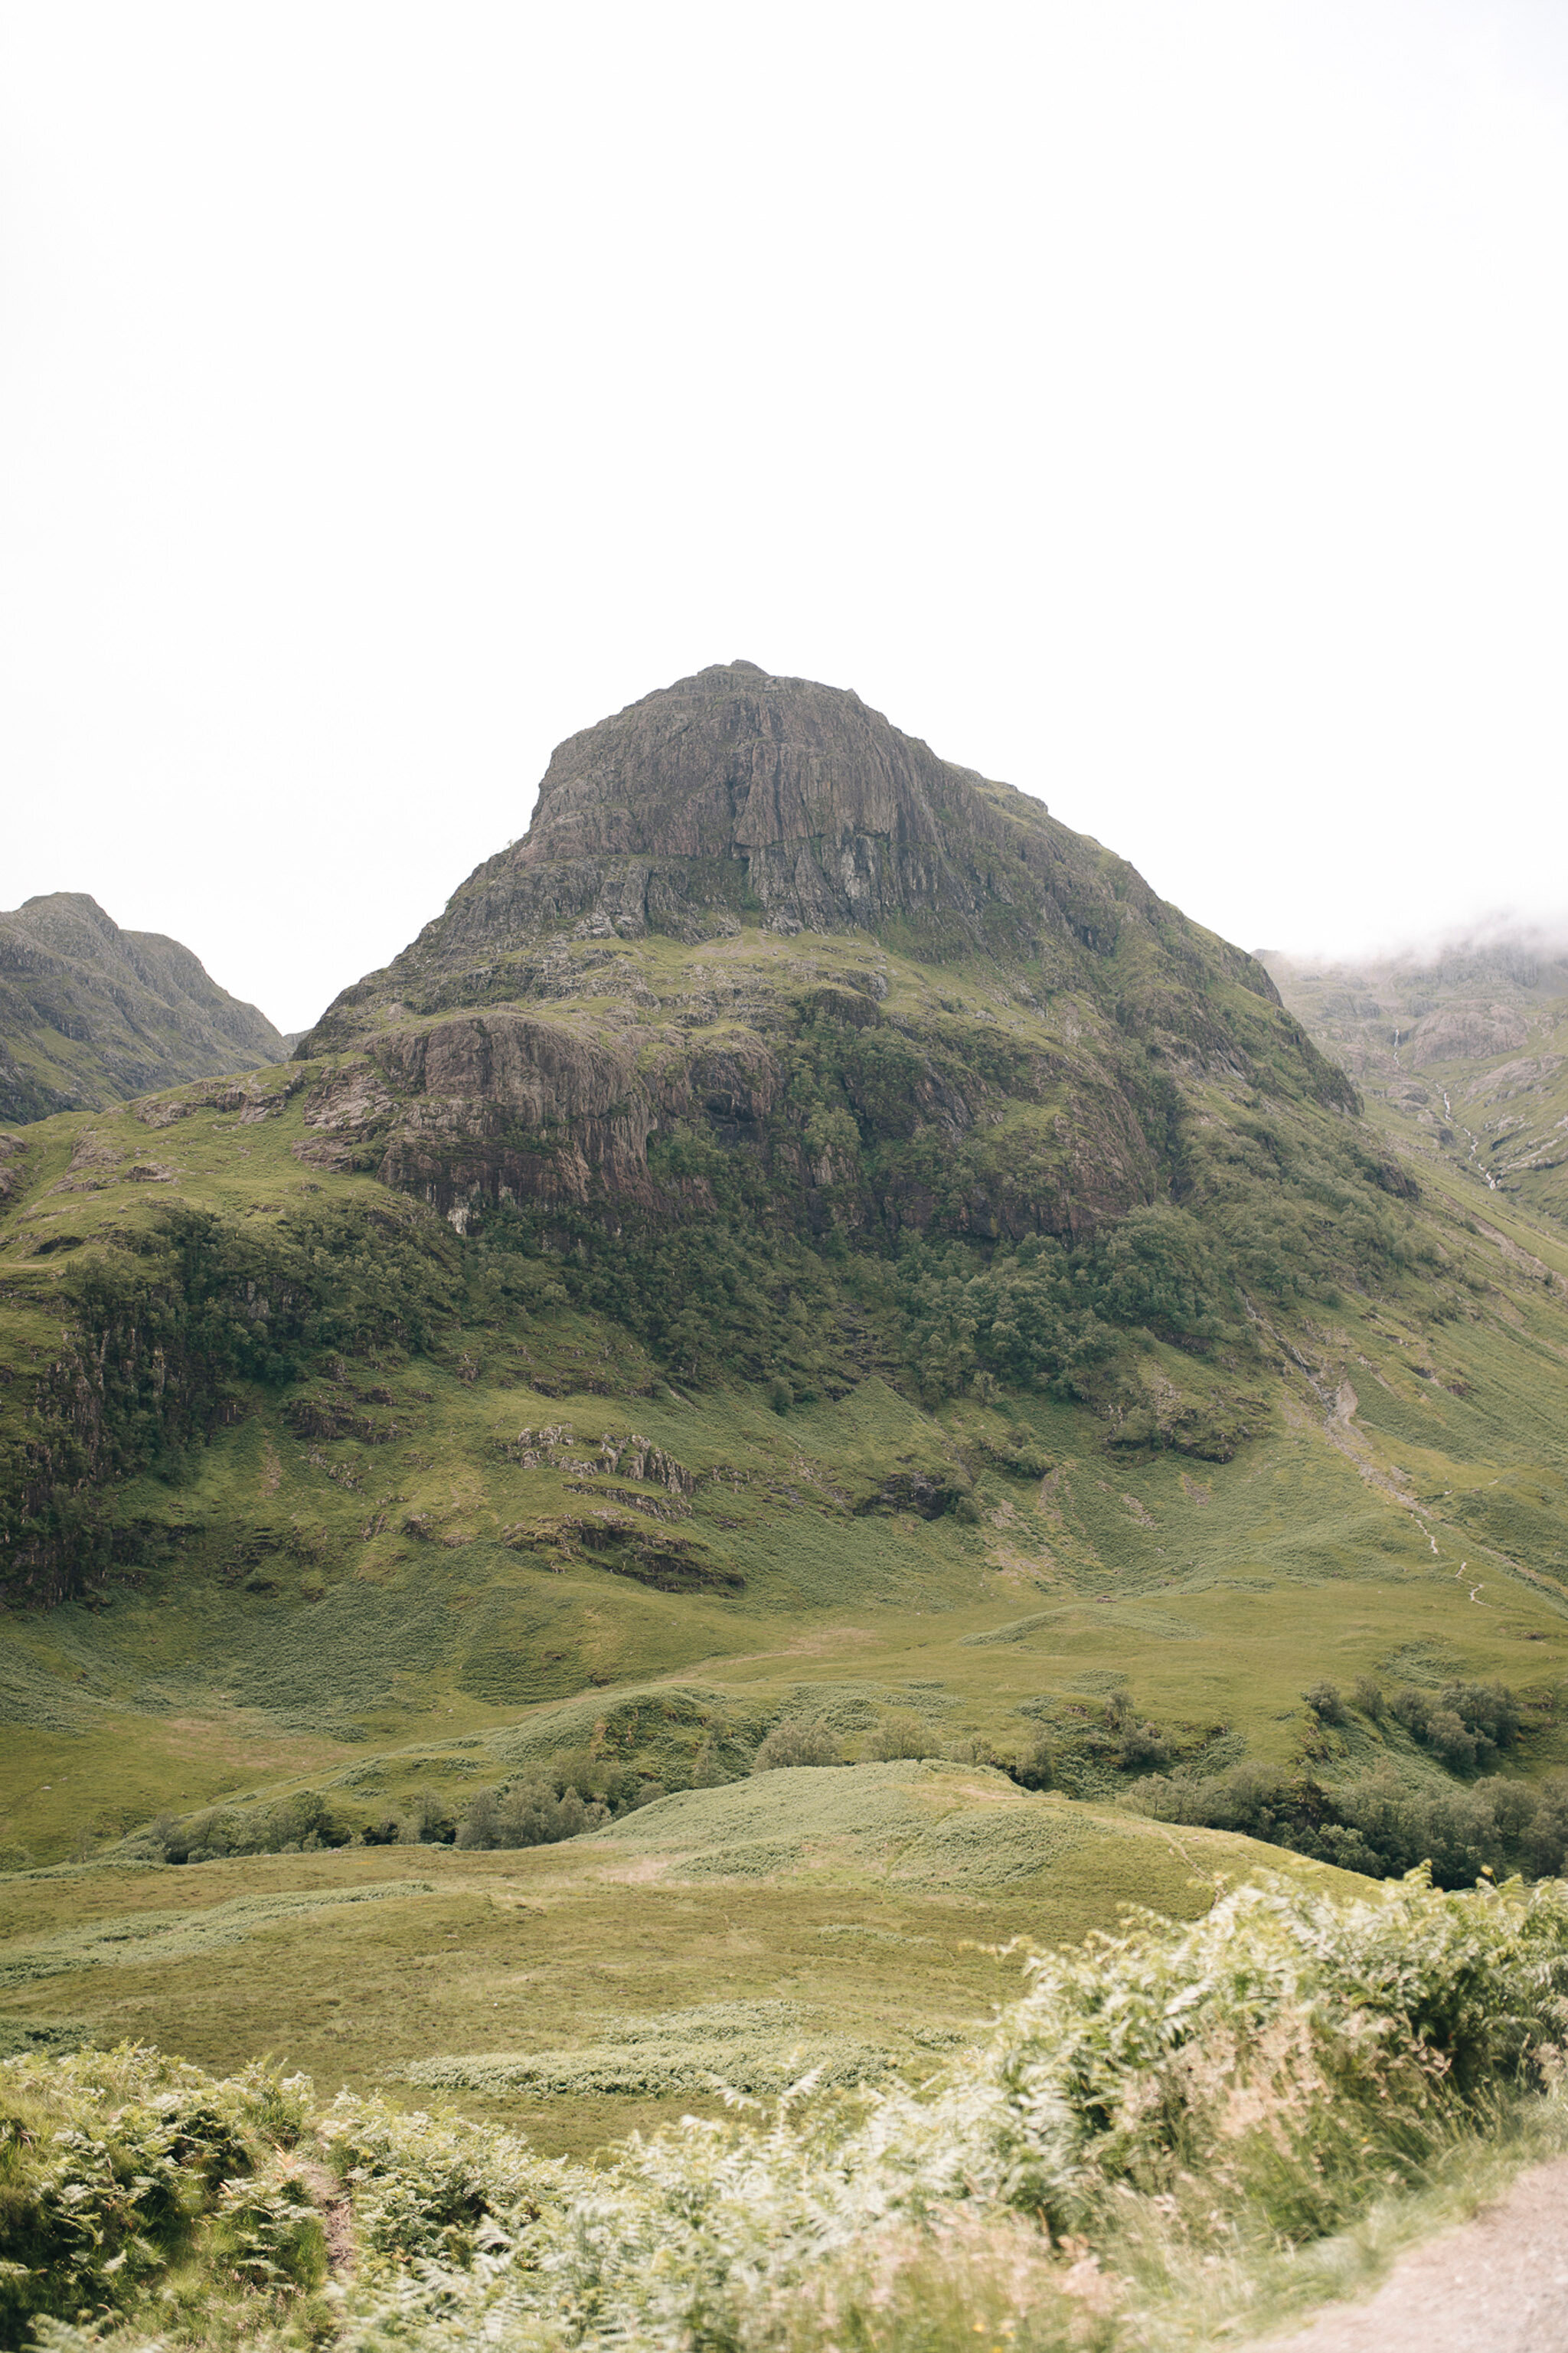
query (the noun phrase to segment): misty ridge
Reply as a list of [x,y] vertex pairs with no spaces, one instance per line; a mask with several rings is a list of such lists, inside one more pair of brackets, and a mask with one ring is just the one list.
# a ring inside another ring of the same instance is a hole
[[1527,992],[1568,989],[1568,916],[1554,923],[1542,923],[1500,913],[1465,925],[1356,950],[1259,949],[1254,952],[1271,968],[1278,965],[1304,980],[1372,986],[1381,982],[1417,991],[1424,985],[1434,989],[1487,988],[1495,985]]

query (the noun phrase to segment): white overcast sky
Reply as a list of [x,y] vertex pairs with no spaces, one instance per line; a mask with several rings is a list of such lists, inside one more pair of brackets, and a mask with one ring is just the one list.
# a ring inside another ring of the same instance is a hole
[[1550,0],[0,0],[0,906],[57,888],[91,891],[123,925],[170,932],[288,1029],[404,944],[479,859],[523,830],[552,744],[679,674],[733,656],[850,686],[942,754],[1017,784],[1132,859],[1162,892],[1245,945],[1351,948],[1512,911],[1552,922],[1568,908],[1568,6]]

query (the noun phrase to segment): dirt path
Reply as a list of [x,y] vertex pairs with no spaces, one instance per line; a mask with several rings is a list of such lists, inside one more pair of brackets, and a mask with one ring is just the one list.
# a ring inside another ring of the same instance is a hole
[[1363,2305],[1331,2306],[1294,2335],[1268,2339],[1253,2353],[1568,2353],[1568,2158],[1523,2174],[1503,2199],[1469,2223],[1448,2232],[1401,2257],[1377,2293]]

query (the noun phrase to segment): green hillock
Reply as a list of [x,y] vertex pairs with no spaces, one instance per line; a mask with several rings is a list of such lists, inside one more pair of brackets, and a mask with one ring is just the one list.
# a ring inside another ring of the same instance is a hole
[[[1066,1945],[1146,1901],[1180,1918],[1201,1915],[1222,1882],[1271,1867],[1323,1890],[1355,1884],[1344,1873],[1222,1831],[1189,1830],[1019,1787],[999,1770],[941,1758],[767,1771],[637,1801],[589,1834],[501,1851],[444,1841],[485,1785],[538,1775],[542,1744],[500,1734],[483,1747],[436,1749],[327,1781],[295,1816],[320,1828],[282,1852],[246,1852],[243,1808],[194,1818],[216,1847],[191,1845],[180,1868],[152,1862],[145,1835],[104,1858],[11,1878],[0,1954],[0,2014],[15,2039],[69,2028],[79,2040],[153,2041],[223,2073],[262,2050],[320,2078],[407,2101],[442,2090],[496,2117],[522,2117],[541,2147],[578,2150],[690,2106],[721,2107],[700,2053],[727,2040],[726,2082],[750,2069],[757,2089],[783,2087],[789,2054],[805,2042],[846,2082],[926,2071],[1008,1985],[1012,1938]],[[677,1740],[715,1727],[716,1694],[659,1691],[615,1711],[611,1766],[662,1756],[673,1779]],[[787,1706],[863,1729],[887,1714],[875,1686],[848,1694],[797,1686]],[[591,1773],[593,1729],[569,1702],[539,1722],[563,1772]],[[366,1843],[347,1834],[355,1821],[425,1834],[426,1842]]]

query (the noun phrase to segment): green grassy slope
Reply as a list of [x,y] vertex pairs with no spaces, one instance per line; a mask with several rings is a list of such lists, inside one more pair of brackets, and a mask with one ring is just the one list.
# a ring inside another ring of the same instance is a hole
[[[300,1071],[285,1067],[258,1081],[250,1118],[185,1090],[188,1116],[151,1129],[135,1109],[26,1130],[0,1249],[0,1324],[12,1380],[0,1388],[0,1427],[18,1459],[35,1445],[80,1269],[139,1267],[172,1198],[212,1213],[238,1247],[268,1248],[328,1201],[344,1212],[411,1219],[448,1287],[421,1345],[374,1324],[383,1262],[373,1259],[355,1354],[299,1343],[295,1377],[258,1381],[232,1372],[136,1465],[81,1491],[79,1588],[66,1607],[37,1615],[16,1575],[1,1670],[10,1715],[28,1735],[6,1757],[5,1838],[38,1861],[223,1793],[346,1766],[425,1734],[479,1735],[548,1701],[690,1672],[773,1704],[800,1680],[940,1684],[957,1730],[1016,1750],[1035,1736],[1024,1704],[1114,1675],[1188,1749],[1221,1725],[1251,1754],[1285,1762],[1314,1736],[1300,1694],[1316,1677],[1401,1676],[1408,1664],[1510,1683],[1548,1707],[1563,1639],[1564,1408],[1562,1250],[1514,1207],[1494,1240],[1436,1186],[1415,1216],[1436,1261],[1361,1294],[1268,1313],[1264,1345],[1226,1365],[1143,1335],[1118,1359],[1110,1403],[984,1381],[925,1401],[890,1317],[865,1325],[882,1365],[780,1413],[764,1382],[678,1386],[620,1323],[564,1301],[548,1259],[531,1305],[491,1283],[494,1263],[367,1177],[313,1166]],[[1161,1444],[1152,1419],[1171,1393],[1194,1398],[1241,1397],[1253,1434],[1224,1462]],[[98,1189],[60,1193],[90,1124]],[[1554,1761],[1554,1736],[1540,1730],[1534,1760]]]
[[179,1871],[103,1862],[7,1881],[0,1961],[0,2032],[15,2048],[71,2032],[154,2042],[213,2067],[238,2066],[260,2049],[336,2085],[520,2119],[541,2147],[586,2150],[611,2135],[716,2102],[710,2078],[764,2092],[810,2063],[844,2081],[892,2069],[919,2075],[1016,1988],[1017,1959],[1000,1949],[1017,1936],[1048,1945],[1115,1925],[1132,1903],[1192,1918],[1212,1901],[1216,1876],[1278,1868],[1316,1885],[1348,1884],[1343,1875],[1224,1834],[1163,1826],[1015,1788],[997,1774],[928,1762],[775,1774],[664,1799],[596,1835],[521,1853],[397,1847],[206,1862]]
[[[1295,1859],[939,1765],[763,1777],[673,1797],[569,1845],[489,1854],[386,1845],[153,1868],[104,1852],[155,1815],[222,1806],[242,1820],[310,1789],[356,1838],[403,1817],[430,1791],[454,1816],[475,1789],[582,1759],[679,1792],[704,1769],[742,1775],[759,1736],[779,1716],[826,1718],[850,1757],[889,1724],[1018,1759],[1049,1729],[1088,1799],[1114,1800],[1130,1776],[1092,1743],[1108,1699],[1123,1691],[1190,1761],[1309,1762],[1324,1780],[1381,1757],[1412,1787],[1446,1778],[1393,1724],[1324,1727],[1301,1700],[1311,1682],[1502,1680],[1528,1700],[1527,1735],[1505,1769],[1531,1777],[1561,1763],[1566,1577],[1561,1560],[1563,1296],[1526,1260],[1554,1248],[1513,1205],[1503,1248],[1436,1191],[1419,1211],[1448,1269],[1269,1320],[1273,1353],[1225,1370],[1151,1337],[1131,1345],[1119,1381],[1246,1394],[1256,1430],[1226,1462],[1138,1438],[1100,1402],[984,1385],[927,1401],[886,1323],[883,1369],[778,1412],[764,1382],[678,1386],[617,1322],[551,1295],[496,1298],[479,1251],[365,1176],[301,1161],[307,1093],[288,1067],[260,1081],[261,1118],[212,1103],[153,1128],[133,1109],[29,1130],[0,1255],[11,1441],[40,1428],[27,1388],[59,1361],[75,1268],[137,1262],[172,1194],[268,1246],[327,1201],[405,1218],[468,1275],[419,1344],[372,1326],[351,1351],[303,1347],[292,1378],[224,1377],[221,1408],[88,1495],[94,1556],[75,1595],[45,1610],[15,1593],[0,1660],[2,1837],[15,1863],[103,1854],[53,1876],[5,1882],[4,1919],[21,1966],[5,1998],[13,2029],[135,2034],[224,2067],[268,2046],[319,2075],[525,2118],[546,2146],[580,2147],[701,2100],[658,2088],[672,2050],[763,2067],[799,2044],[837,2062],[873,2047],[908,2063],[1001,1991],[984,1946],[1110,1926],[1130,1900],[1184,1914],[1207,1901],[1205,1873]],[[957,1777],[985,1809],[1045,1826],[1049,1868],[1025,1870],[1009,1831],[969,1875],[897,1869],[900,1797],[880,1835],[867,1789]],[[236,1936],[182,1950],[169,1930],[121,1943],[125,1916],[238,1905]],[[805,1783],[819,1782],[846,1819],[781,1840],[770,1810],[801,1816]],[[414,1879],[433,1891],[303,1910],[273,1902]],[[101,1189],[57,1192],[90,1125]]]

